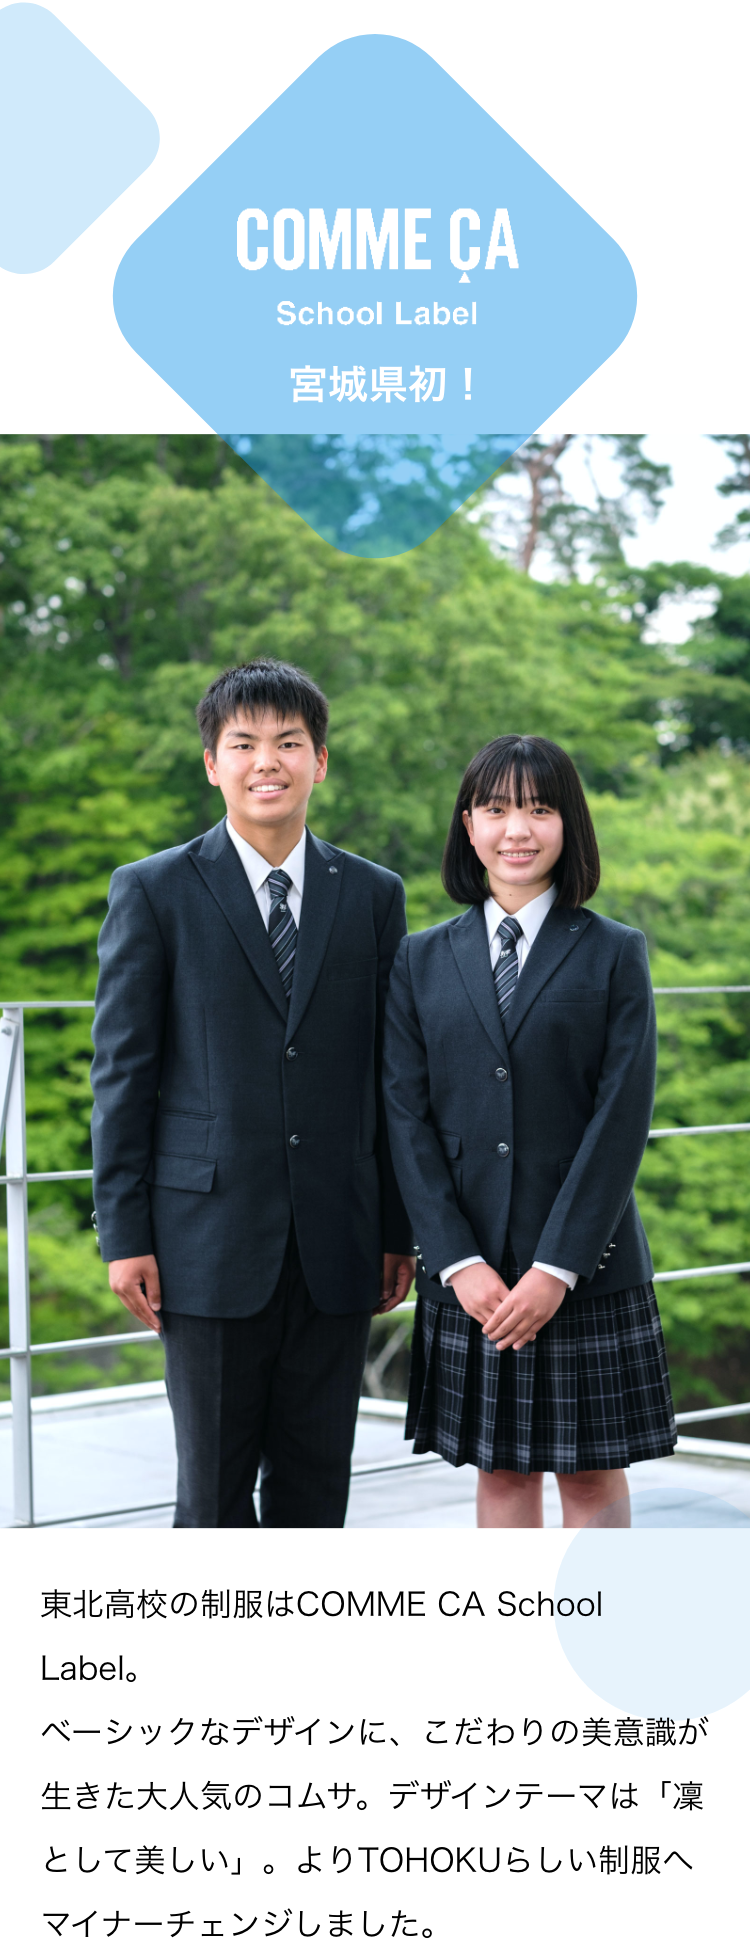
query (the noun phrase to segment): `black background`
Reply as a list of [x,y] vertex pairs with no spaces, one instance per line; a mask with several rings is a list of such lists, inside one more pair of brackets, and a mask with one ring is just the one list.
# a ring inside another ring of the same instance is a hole
[[508,10],[450,15],[450,31],[436,30],[435,16],[324,17],[324,40],[317,10],[275,10],[279,27],[270,26],[271,12],[206,5],[199,15],[158,3],[151,6],[59,6],[53,10],[150,108],[161,128],[161,148],[152,166],[58,261],[39,275],[0,275],[6,358],[6,419],[28,424],[31,404],[49,426],[181,431],[208,429],[119,335],[112,309],[112,281],[124,250],[325,48],[353,33],[393,33],[424,47],[621,244],[636,271],[640,300],[630,337],[542,429],[603,429],[608,422],[687,432],[731,417],[747,364],[740,345],[744,304],[730,286],[740,272],[733,221],[733,167],[730,126],[711,137],[711,54],[703,42],[699,104],[694,69],[680,70],[676,49],[662,71],[631,31],[611,40],[600,22],[595,38],[573,18],[550,24],[550,11],[530,13],[525,34],[510,25]]

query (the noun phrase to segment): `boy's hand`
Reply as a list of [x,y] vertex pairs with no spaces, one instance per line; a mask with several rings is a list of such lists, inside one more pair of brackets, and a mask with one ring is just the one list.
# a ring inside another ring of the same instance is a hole
[[380,1301],[373,1311],[375,1315],[382,1315],[389,1312],[404,1301],[414,1280],[416,1268],[416,1257],[390,1253],[384,1253],[383,1260],[382,1290]]
[[152,1254],[109,1262],[109,1283],[112,1290],[136,1318],[157,1333],[161,1331],[159,1313],[161,1306],[160,1278],[156,1257]]

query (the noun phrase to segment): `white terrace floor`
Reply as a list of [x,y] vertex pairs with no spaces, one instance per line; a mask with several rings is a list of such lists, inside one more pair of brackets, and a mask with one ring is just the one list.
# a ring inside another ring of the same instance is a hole
[[[63,1519],[81,1527],[170,1526],[175,1482],[175,1459],[171,1420],[162,1382],[91,1396],[69,1396],[35,1402],[33,1416],[36,1520],[42,1524]],[[362,1402],[358,1424],[347,1527],[455,1528],[473,1526],[476,1471],[467,1467],[457,1470],[425,1457],[411,1463],[403,1436],[403,1410],[399,1403]],[[750,1522],[750,1447],[684,1437],[676,1458],[638,1464],[630,1473],[635,1527],[749,1526]],[[0,1407],[0,1527],[12,1523],[11,1421],[8,1405]],[[559,1501],[553,1477],[545,1478],[545,1520],[549,1527],[561,1524]],[[404,1464],[395,1468],[378,1467],[393,1462]]]

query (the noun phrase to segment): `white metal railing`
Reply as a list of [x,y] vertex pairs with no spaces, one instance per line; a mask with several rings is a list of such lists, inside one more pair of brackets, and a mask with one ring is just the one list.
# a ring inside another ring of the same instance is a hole
[[[32,1344],[30,1318],[28,1216],[28,1185],[92,1179],[92,1169],[28,1173],[26,1161],[24,1014],[27,1010],[64,1010],[95,1007],[93,1000],[36,1000],[3,1004],[0,1022],[0,1151],[5,1138],[6,1170],[0,1181],[6,1187],[8,1271],[9,1347],[0,1351],[0,1359],[10,1363],[14,1526],[35,1526],[32,1423],[32,1361],[40,1355],[158,1342],[160,1336],[149,1329]],[[656,1282],[697,1279],[750,1272],[750,1260],[670,1270],[653,1275]],[[725,1124],[651,1129],[649,1139],[750,1131],[750,1121]],[[750,994],[750,985],[655,986],[654,995]],[[678,1426],[724,1417],[750,1415],[750,1401],[734,1406],[689,1411],[676,1417]],[[422,1466],[440,1458],[407,1456],[385,1463],[358,1465],[357,1475],[376,1474],[387,1470]],[[109,1513],[127,1514],[172,1506],[160,1502]],[[411,1312],[417,1303],[409,1300],[398,1311]]]

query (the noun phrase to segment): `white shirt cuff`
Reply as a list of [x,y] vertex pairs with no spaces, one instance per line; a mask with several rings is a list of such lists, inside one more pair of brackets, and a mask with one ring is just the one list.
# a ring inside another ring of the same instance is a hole
[[440,1276],[441,1284],[445,1287],[450,1281],[453,1274],[468,1266],[475,1264],[486,1264],[482,1256],[470,1256],[459,1261],[440,1271]]
[[[564,1281],[571,1291],[575,1288],[579,1275],[575,1272],[535,1260],[533,1264],[536,1268]],[[464,1268],[474,1264],[486,1264],[482,1256],[470,1256],[440,1271],[441,1284],[445,1287],[451,1280],[453,1275]]]
[[579,1275],[575,1272],[535,1260],[532,1265],[538,1269],[564,1281],[571,1292],[577,1283]]

